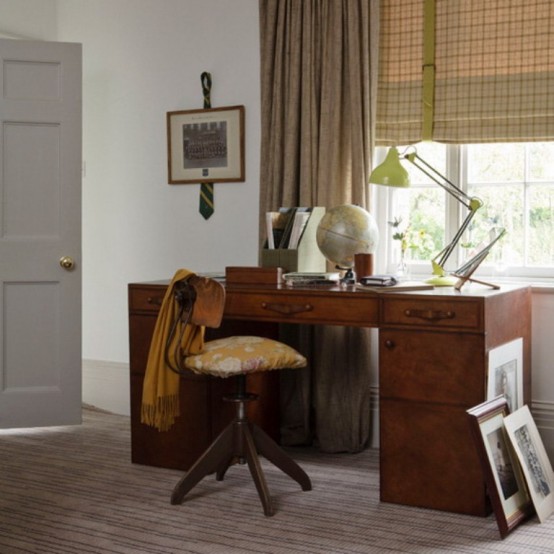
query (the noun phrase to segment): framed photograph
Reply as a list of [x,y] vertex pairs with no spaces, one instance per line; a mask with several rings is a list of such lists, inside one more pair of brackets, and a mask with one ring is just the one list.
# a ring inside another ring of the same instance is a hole
[[482,403],[467,411],[470,418],[471,430],[475,440],[484,475],[484,479],[501,537],[505,538],[515,527],[534,513],[533,507],[523,472],[511,443],[507,435],[504,422],[509,410],[506,400],[502,395],[494,399]]
[[167,112],[168,170],[168,184],[228,182],[245,181],[244,146],[244,105],[219,108]]
[[536,426],[528,407],[526,405],[504,419],[508,436],[515,451],[523,471],[532,500],[540,522],[545,522],[554,511],[554,476],[551,464]]
[[489,352],[488,369],[487,400],[495,398],[500,395],[504,395],[506,399],[510,414],[523,406],[523,367],[522,363],[523,343],[523,339],[519,338],[493,349]]

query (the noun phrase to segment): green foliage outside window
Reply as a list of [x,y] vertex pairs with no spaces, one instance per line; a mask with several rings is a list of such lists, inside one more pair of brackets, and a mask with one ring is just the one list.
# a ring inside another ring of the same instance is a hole
[[[416,146],[419,155],[471,195],[481,199],[483,204],[462,239],[459,259],[448,264],[452,270],[463,262],[480,245],[488,241],[492,228],[504,227],[508,233],[492,250],[485,263],[507,267],[536,268],[554,268],[554,142],[543,143],[486,144],[451,147],[460,158],[460,173],[455,173],[447,167],[447,146],[435,143],[424,143]],[[403,239],[393,237],[393,233],[406,232],[411,261],[429,261],[443,248],[468,213],[464,207],[452,199],[449,209],[446,193],[416,168],[404,163],[413,184],[409,189],[393,190],[391,198],[391,213],[410,227],[391,228],[391,236],[398,243]],[[459,216],[457,220],[445,217],[448,209]],[[450,232],[444,232],[450,220]]]

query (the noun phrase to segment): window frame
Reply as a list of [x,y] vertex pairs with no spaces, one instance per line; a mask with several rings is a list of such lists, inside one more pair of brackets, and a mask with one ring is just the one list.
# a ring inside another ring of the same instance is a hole
[[[372,185],[370,191],[373,207],[372,211],[378,223],[380,234],[380,240],[375,256],[375,264],[376,272],[393,274],[396,272],[398,255],[394,253],[397,246],[392,239],[393,230],[388,223],[395,217],[394,210],[393,188],[384,186]],[[554,267],[544,267],[514,266],[502,268],[485,260],[474,275],[498,281],[513,281],[533,283],[554,283]],[[445,176],[467,193],[468,187],[467,146],[457,144],[445,144],[446,152],[446,169]],[[445,245],[450,241],[460,226],[467,212],[456,200],[445,193],[446,200],[445,209]],[[411,278],[420,280],[432,276],[431,261],[418,261],[408,260],[409,274]],[[375,148],[374,159],[374,166],[379,165],[385,157],[389,147],[380,146]],[[529,179],[529,168],[526,161],[524,177],[525,199],[532,183]],[[457,267],[459,258],[459,245],[449,261],[449,266]],[[403,192],[396,190],[396,194]],[[528,223],[526,214],[526,228]]]

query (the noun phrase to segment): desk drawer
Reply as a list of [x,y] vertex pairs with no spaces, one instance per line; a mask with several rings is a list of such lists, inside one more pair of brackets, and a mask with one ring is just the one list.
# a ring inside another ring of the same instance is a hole
[[129,311],[141,311],[158,312],[161,306],[167,287],[163,286],[146,286],[142,287],[129,287]]
[[379,302],[376,297],[368,295],[348,295],[344,293],[317,295],[311,294],[304,297],[300,294],[286,293],[282,292],[278,294],[239,292],[235,290],[227,290],[225,317],[230,318],[244,319],[246,313],[249,319],[255,320],[294,323],[342,325],[370,327],[378,325],[378,308]]
[[429,326],[437,328],[459,328],[477,330],[482,329],[482,306],[480,302],[469,300],[455,301],[451,299],[442,301],[437,299],[427,300],[414,298],[410,299],[394,299],[388,298],[383,304],[383,314],[382,325],[395,324],[414,326]]

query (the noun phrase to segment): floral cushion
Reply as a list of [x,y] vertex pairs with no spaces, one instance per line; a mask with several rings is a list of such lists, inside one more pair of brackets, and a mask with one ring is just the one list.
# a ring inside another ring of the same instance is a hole
[[307,363],[306,358],[289,346],[280,342],[266,338],[251,336],[236,336],[205,342],[203,353],[188,356],[185,360],[186,366],[193,371],[199,373],[206,373],[222,377],[276,369],[305,367]]

